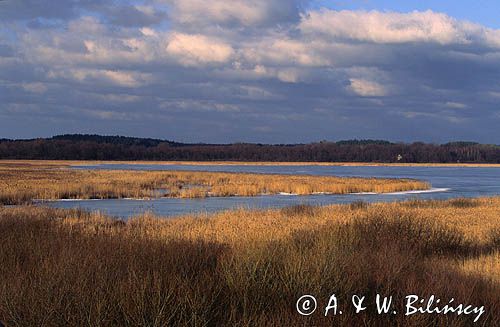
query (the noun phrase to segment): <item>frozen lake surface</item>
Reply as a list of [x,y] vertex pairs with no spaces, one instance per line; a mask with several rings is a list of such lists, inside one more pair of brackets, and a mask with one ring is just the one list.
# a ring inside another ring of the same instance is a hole
[[234,172],[317,175],[328,176],[400,178],[411,178],[426,181],[432,184],[433,189],[426,191],[413,191],[382,194],[314,195],[303,196],[285,195],[271,195],[252,197],[212,197],[200,199],[186,199],[164,198],[148,200],[121,199],[101,200],[70,200],[47,202],[48,206],[63,208],[72,208],[79,207],[89,210],[98,210],[109,215],[123,218],[127,218],[148,211],[163,216],[174,216],[190,213],[211,212],[232,209],[240,207],[251,208],[283,207],[298,204],[322,205],[340,203],[348,203],[361,200],[366,202],[397,201],[416,198],[425,199],[444,199],[458,197],[471,197],[500,195],[500,168],[490,167],[424,167],[420,166],[410,167],[380,166],[324,166],[306,165],[302,166],[270,165],[158,165],[120,164],[104,164],[92,166],[76,166],[75,169],[153,170],[170,170]]

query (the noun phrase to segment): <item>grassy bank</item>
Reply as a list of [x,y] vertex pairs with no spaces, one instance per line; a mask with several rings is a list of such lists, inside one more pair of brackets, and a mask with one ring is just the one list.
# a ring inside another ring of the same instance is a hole
[[[402,305],[404,296],[411,294],[427,297],[433,294],[446,301],[452,298],[459,303],[485,306],[486,311],[475,325],[496,327],[500,322],[500,267],[498,262],[500,247],[500,198],[486,198],[375,204],[359,203],[321,207],[301,205],[283,209],[254,211],[242,210],[164,220],[147,214],[125,222],[112,220],[98,214],[91,214],[76,210],[62,210],[34,207],[0,207],[0,263],[0,319],[10,326],[51,325],[218,326],[388,326],[469,326],[475,317],[463,315],[404,315]],[[345,303],[352,294],[364,294],[372,302],[376,293],[395,296],[397,315],[377,315],[373,307],[357,315],[346,304],[341,315],[325,317],[323,309],[308,317],[300,316],[295,309],[296,299],[305,294],[314,294],[323,308],[332,292]]]
[[402,179],[347,178],[316,176],[268,175],[261,174],[171,171],[102,171],[74,170],[44,166],[33,166],[28,164],[0,165],[0,204],[28,204],[34,199],[93,199],[161,197],[197,198],[209,196],[254,196],[262,194],[292,193],[302,195],[318,192],[341,194],[360,192],[375,192],[380,193],[427,189],[431,186],[426,183],[414,180]]

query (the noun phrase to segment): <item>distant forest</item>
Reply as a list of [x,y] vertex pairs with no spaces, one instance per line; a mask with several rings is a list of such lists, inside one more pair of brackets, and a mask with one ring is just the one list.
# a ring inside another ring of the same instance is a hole
[[375,162],[388,163],[392,162],[419,163],[500,163],[500,146],[480,144],[471,142],[456,142],[444,144],[407,143],[394,143],[378,140],[353,140],[333,142],[324,141],[310,144],[284,144],[274,145],[245,143],[225,144],[188,144],[156,139],[115,136],[83,135],[76,134],[57,136],[50,138],[23,140],[0,139],[0,159],[31,159],[104,160],[154,160],[209,161],[225,160],[238,161],[268,161],[341,162]]

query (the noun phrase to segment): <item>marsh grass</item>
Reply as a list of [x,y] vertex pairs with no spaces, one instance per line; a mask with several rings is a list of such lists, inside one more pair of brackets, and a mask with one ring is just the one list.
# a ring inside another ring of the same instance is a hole
[[458,198],[456,199],[451,199],[449,203],[453,206],[459,208],[467,208],[474,207],[478,206],[478,202],[476,200],[469,198]]
[[[0,255],[2,263],[2,278],[0,284],[0,318],[9,326],[57,326],[100,325],[163,326],[174,322],[186,324],[197,321],[209,321],[219,317],[216,306],[218,277],[215,272],[219,258],[227,249],[222,245],[196,241],[173,240],[168,242],[131,238],[121,232],[111,237],[105,234],[89,234],[76,229],[67,229],[48,219],[35,217],[15,217],[1,220],[3,249]],[[205,296],[197,292],[196,287],[202,287],[207,292]]]
[[297,205],[296,205],[285,207],[281,209],[281,214],[285,216],[314,216],[318,209],[318,207],[312,205],[304,204],[299,204]]
[[351,210],[362,209],[367,209],[370,204],[367,202],[360,200],[349,203],[349,206]]
[[101,171],[73,170],[57,168],[22,166],[0,166],[0,204],[29,204],[35,199],[49,200],[60,199],[91,199],[172,197],[185,198],[201,198],[209,196],[254,196],[265,194],[291,193],[301,195],[316,193],[327,193],[342,194],[360,192],[376,192],[380,193],[424,189],[428,189],[430,184],[414,180],[400,179],[347,178],[316,176],[273,175],[238,173],[171,171]]
[[[323,308],[332,292],[340,299],[350,299],[351,294],[363,294],[372,302],[376,293],[394,296],[396,303],[402,303],[406,294],[435,295],[446,301],[453,297],[457,303],[485,305],[486,313],[477,324],[483,326],[496,326],[500,323],[499,244],[498,239],[500,198],[476,199],[476,206],[456,208],[453,201],[432,201],[433,205],[410,206],[406,203],[339,205],[320,207],[300,205],[285,209],[251,211],[242,209],[205,216],[188,216],[176,219],[162,219],[146,214],[127,221],[117,221],[97,213],[26,206],[0,208],[0,276],[0,320],[8,326],[44,325],[51,326],[75,325],[114,326],[333,326],[470,326],[473,318],[467,316],[437,315],[377,315],[372,306],[364,314],[355,314],[347,305],[343,315],[325,317],[320,311],[309,317],[297,315],[294,302],[303,294],[314,294]],[[405,312],[399,305],[396,310]]]
[[412,199],[405,202],[405,206],[416,208],[436,208],[446,206],[451,206],[457,208],[471,208],[476,207],[480,205],[480,203],[477,199],[473,198],[455,198],[449,200],[445,202],[437,200],[432,200]]

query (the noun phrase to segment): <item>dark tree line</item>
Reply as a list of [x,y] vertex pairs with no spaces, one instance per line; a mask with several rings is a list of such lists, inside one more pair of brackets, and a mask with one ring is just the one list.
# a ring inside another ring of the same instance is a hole
[[32,159],[105,160],[176,160],[209,161],[222,160],[245,161],[293,161],[352,162],[394,162],[431,163],[500,163],[500,145],[488,145],[469,142],[457,142],[437,145],[417,142],[409,144],[374,140],[357,140],[333,142],[321,142],[308,144],[274,145],[241,143],[231,144],[186,144],[163,140],[114,136],[84,135],[61,135],[50,138],[25,140],[0,140],[0,159]]

